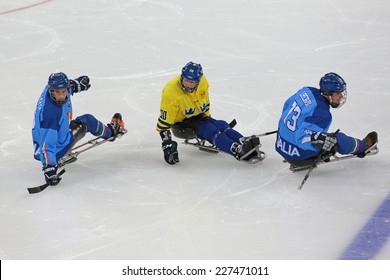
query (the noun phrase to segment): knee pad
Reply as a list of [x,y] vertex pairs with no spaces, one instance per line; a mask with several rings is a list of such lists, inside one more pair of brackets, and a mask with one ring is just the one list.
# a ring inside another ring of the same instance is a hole
[[70,123],[69,128],[73,135],[73,141],[76,142],[83,138],[85,135],[87,131],[87,127],[85,123],[84,123],[79,119],[75,119],[77,120],[72,120]]

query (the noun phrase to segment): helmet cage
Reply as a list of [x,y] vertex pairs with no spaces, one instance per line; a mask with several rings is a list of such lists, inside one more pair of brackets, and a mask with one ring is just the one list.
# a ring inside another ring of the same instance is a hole
[[[203,75],[202,65],[192,62],[188,62],[182,69],[180,80],[180,83],[182,88],[184,92],[190,93],[194,92],[197,88]],[[184,79],[191,80],[189,81],[193,81],[196,83],[195,86],[190,88],[185,86],[184,85],[183,81]]]
[[57,90],[66,88],[68,94],[68,91],[69,93],[70,82],[68,78],[64,73],[60,72],[59,73],[55,73],[51,74],[48,80],[48,88],[50,96],[54,102],[60,105],[64,104],[66,103],[68,99],[68,95],[66,97],[64,100],[60,101],[55,98],[54,93]]
[[347,91],[345,90],[339,93],[343,94],[342,95],[342,97],[339,102],[340,103],[335,103],[333,102],[333,98],[332,98],[335,93],[335,92],[331,95],[327,95],[330,97],[330,101],[329,102],[332,107],[332,108],[336,108],[337,109],[341,107],[346,103],[347,97]]

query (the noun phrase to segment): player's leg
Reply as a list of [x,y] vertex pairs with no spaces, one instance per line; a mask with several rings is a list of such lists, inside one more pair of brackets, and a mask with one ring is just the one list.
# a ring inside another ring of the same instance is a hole
[[80,123],[85,126],[86,132],[88,132],[94,135],[95,136],[100,136],[103,138],[110,138],[112,134],[111,130],[105,125],[100,121],[96,119],[93,115],[89,114],[85,114],[78,117],[74,120],[71,122],[71,126],[75,123]]
[[[109,124],[105,125],[100,121],[96,119],[93,115],[87,114],[77,117],[73,122],[80,122],[86,126],[86,131],[98,137],[102,137],[103,139],[107,139],[113,136],[116,137],[124,127],[124,125],[121,114],[116,113]],[[74,139],[78,141],[80,139]]]
[[362,140],[352,137],[348,136],[343,133],[339,132],[336,136],[337,138],[338,148],[338,152],[341,154],[365,154],[363,153],[378,141],[378,136],[376,132],[372,132],[370,133]]
[[[232,150],[233,144],[235,144],[239,145],[239,143],[237,143],[227,136],[225,133],[221,132],[220,127],[215,124],[215,120],[211,119],[207,119],[207,120],[201,122],[201,123],[198,128],[197,127],[196,133],[199,138],[204,139],[213,144],[219,149],[225,152],[234,156],[235,156],[236,152]],[[225,122],[227,126],[229,125]]]
[[213,119],[211,117],[210,121],[223,133],[234,142],[240,143],[240,138],[244,137],[243,136],[243,135],[234,129],[230,127],[228,123],[227,122],[223,120],[219,120]]

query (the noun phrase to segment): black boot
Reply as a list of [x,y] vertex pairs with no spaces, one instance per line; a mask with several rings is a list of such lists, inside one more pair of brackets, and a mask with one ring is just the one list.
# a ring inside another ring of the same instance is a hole
[[112,133],[112,136],[111,136],[113,139],[109,141],[114,141],[118,136],[123,134],[122,131],[124,128],[124,124],[122,119],[122,115],[119,113],[115,113],[113,117],[112,118],[111,123],[107,124]]
[[375,132],[370,132],[363,140],[365,143],[365,152],[370,148],[376,143],[378,142],[378,134],[374,131]]
[[365,145],[364,151],[356,155],[359,156],[357,157],[364,158],[365,157],[369,149],[378,142],[378,136],[377,132],[373,131],[374,132],[370,132],[362,141],[366,144]]
[[[242,144],[235,147],[236,159],[241,160],[247,161],[257,155],[257,152],[253,149],[260,145],[260,139],[256,136],[254,135],[249,138],[244,140]],[[251,152],[249,151],[254,150]]]

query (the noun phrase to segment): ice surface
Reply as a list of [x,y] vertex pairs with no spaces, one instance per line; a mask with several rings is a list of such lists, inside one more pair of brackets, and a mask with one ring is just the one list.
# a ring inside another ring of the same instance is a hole
[[[0,89],[2,100],[0,107],[1,132],[0,139],[0,259],[327,259],[338,259],[390,193],[389,133],[390,29],[390,2],[383,0],[364,1],[360,0],[318,1],[306,0],[242,1],[230,0],[164,1],[144,0],[82,0],[52,1],[4,0],[0,6]],[[178,73],[183,65],[192,60],[202,64],[210,85],[213,117],[226,120],[237,119],[237,130],[247,135],[275,130],[284,100],[303,86],[317,86],[322,75],[333,70],[343,76],[348,84],[348,102],[339,110],[333,110],[333,131],[339,128],[347,134],[361,138],[374,129],[379,133],[380,153],[376,156],[323,166],[312,172],[302,191],[296,190],[305,173],[291,173],[274,150],[274,135],[261,138],[267,157],[262,166],[249,166],[223,154],[213,155],[179,144],[180,165],[170,166],[163,159],[160,138],[155,130],[162,88],[169,79]],[[26,188],[44,183],[40,163],[32,158],[31,125],[36,102],[50,73],[63,70],[71,79],[85,74],[91,77],[92,89],[73,97],[74,116],[90,113],[107,123],[115,112],[121,112],[129,132],[123,139],[102,146],[81,155],[79,161],[67,167],[61,184],[31,196]],[[390,246],[385,240],[374,259],[390,259]],[[376,234],[367,232],[367,243],[375,240]],[[377,220],[379,225],[388,223],[389,216]]]

